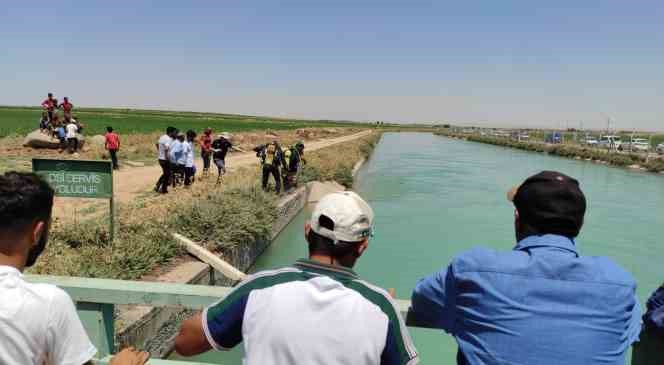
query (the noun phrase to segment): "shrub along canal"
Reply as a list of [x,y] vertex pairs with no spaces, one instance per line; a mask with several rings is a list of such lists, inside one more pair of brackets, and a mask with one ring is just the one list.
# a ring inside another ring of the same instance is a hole
[[[418,279],[447,265],[455,254],[478,245],[508,250],[514,246],[513,207],[506,199],[506,191],[529,176],[542,170],[557,170],[578,179],[587,197],[588,207],[585,226],[577,242],[581,255],[606,255],[633,273],[638,283],[638,293],[642,303],[655,288],[664,281],[664,248],[662,244],[664,228],[664,177],[579,161],[441,137],[423,133],[389,133],[384,135],[370,160],[359,173],[355,189],[369,201],[376,213],[376,233],[366,253],[359,261],[356,271],[364,278],[385,288],[395,288],[397,297],[407,299]],[[257,261],[254,271],[290,264],[307,253],[302,229],[308,212],[302,211]],[[456,345],[452,337],[434,330],[410,329],[424,364],[455,363]],[[241,364],[241,348],[228,353],[211,353],[201,356],[196,360],[226,364]]]

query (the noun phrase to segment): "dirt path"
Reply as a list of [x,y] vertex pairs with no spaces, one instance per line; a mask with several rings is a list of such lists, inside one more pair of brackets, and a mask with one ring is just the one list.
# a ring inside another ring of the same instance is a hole
[[[123,203],[129,202],[143,194],[151,192],[157,180],[161,174],[161,167],[156,165],[140,167],[126,167],[114,174],[114,190],[116,202]],[[86,209],[94,210],[99,207],[104,207],[109,204],[105,202],[89,202],[91,200],[66,198],[56,198],[54,206],[54,216],[60,218],[82,216],[86,215]],[[366,130],[355,134],[328,139],[306,142],[306,151],[313,151],[363,137],[371,134],[372,130]],[[258,160],[253,152],[247,153],[232,153],[225,159],[230,173],[237,168],[258,164]],[[196,163],[197,171],[201,172],[203,163],[201,158],[197,157]]]

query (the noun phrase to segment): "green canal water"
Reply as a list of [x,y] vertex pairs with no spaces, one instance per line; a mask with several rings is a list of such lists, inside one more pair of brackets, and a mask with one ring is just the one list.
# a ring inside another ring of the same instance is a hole
[[[506,191],[529,176],[542,170],[557,170],[578,179],[587,197],[588,209],[585,226],[577,242],[581,254],[609,256],[633,273],[639,284],[638,293],[642,302],[664,279],[664,176],[635,172],[601,165],[445,138],[423,133],[390,133],[383,136],[372,157],[357,176],[356,190],[369,201],[376,213],[376,235],[355,269],[362,277],[385,288],[395,288],[398,298],[409,298],[412,289],[419,278],[443,267],[459,252],[479,245],[508,250],[514,247],[513,208],[506,199]],[[308,214],[304,212],[297,216],[256,263],[254,271],[286,265],[307,254],[302,229]],[[420,354],[422,364],[455,364],[456,345],[452,337],[433,330],[411,329],[412,334]],[[242,350],[237,349],[228,353],[211,353],[200,356],[196,360],[230,365],[241,364]]]

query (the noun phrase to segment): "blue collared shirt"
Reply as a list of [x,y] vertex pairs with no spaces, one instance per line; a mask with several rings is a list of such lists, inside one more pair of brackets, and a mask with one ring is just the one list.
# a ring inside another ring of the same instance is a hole
[[638,338],[641,327],[641,312],[636,292],[636,283],[630,274],[609,259],[602,257],[579,256],[573,240],[559,235],[528,236],[511,251],[499,251],[483,248],[474,249],[458,255],[446,269],[421,280],[413,292],[410,316],[421,325],[442,329],[454,336],[459,346],[458,364],[535,364],[548,365],[625,364],[625,352]]

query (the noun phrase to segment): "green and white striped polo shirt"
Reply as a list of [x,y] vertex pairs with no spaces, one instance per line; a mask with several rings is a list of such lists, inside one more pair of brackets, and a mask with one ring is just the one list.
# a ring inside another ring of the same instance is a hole
[[243,341],[245,352],[245,364],[254,365],[283,364],[335,364],[362,365],[385,364],[417,364],[417,353],[403,321],[394,302],[386,291],[359,279],[353,271],[343,267],[323,264],[309,260],[300,260],[292,266],[274,270],[260,272],[250,276],[238,285],[227,297],[207,308],[203,316],[203,327],[208,340],[215,350],[230,349]]

